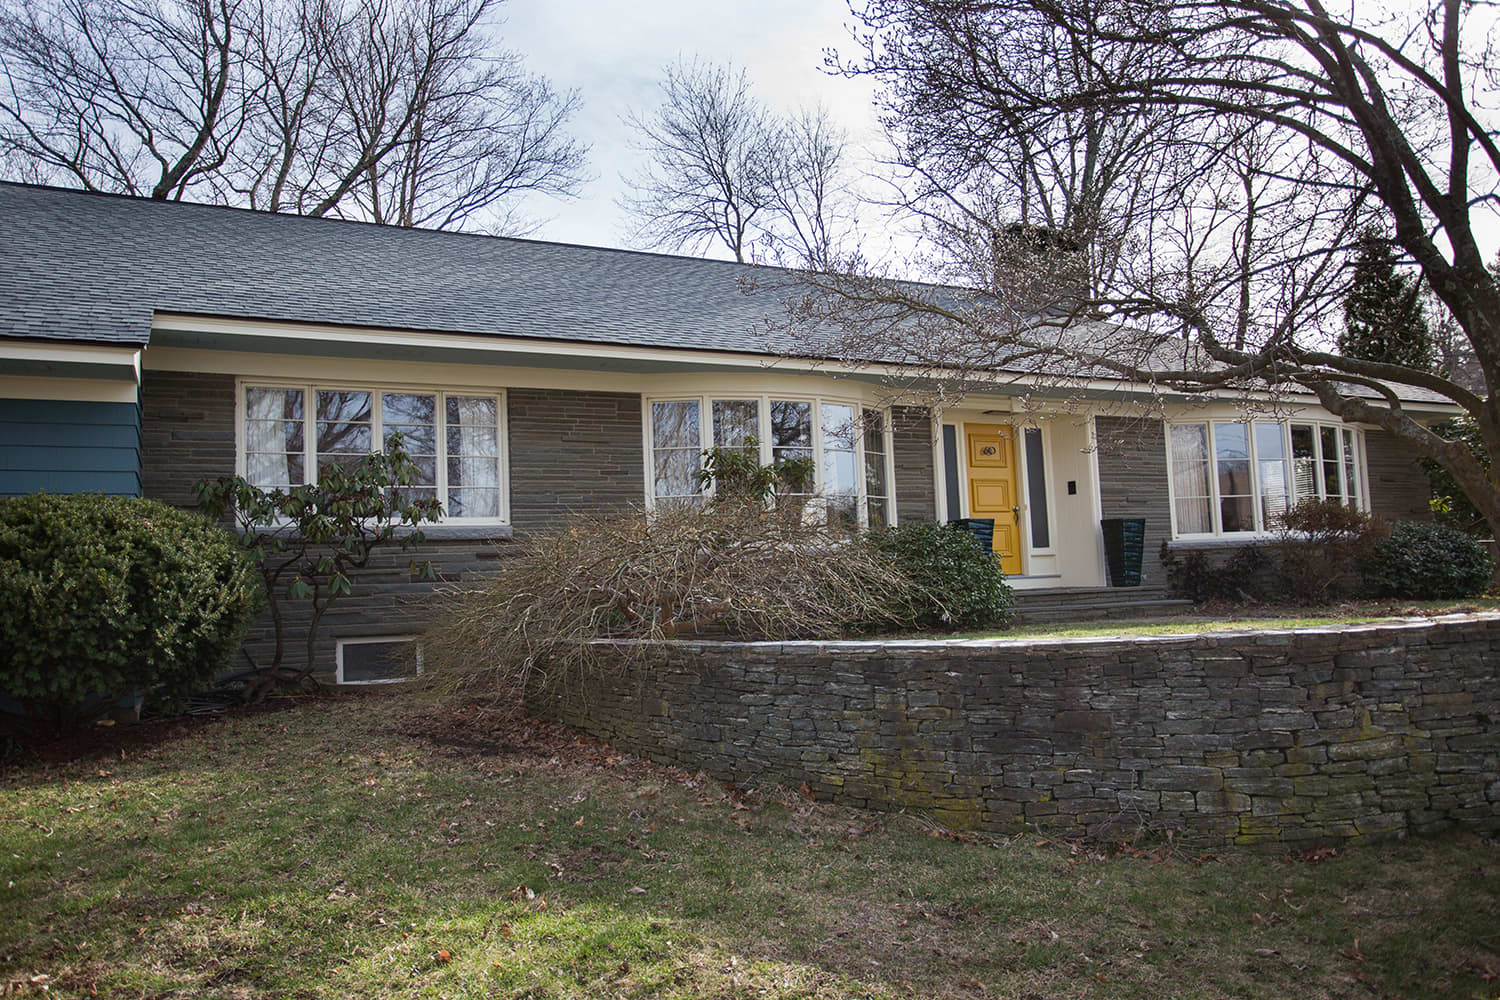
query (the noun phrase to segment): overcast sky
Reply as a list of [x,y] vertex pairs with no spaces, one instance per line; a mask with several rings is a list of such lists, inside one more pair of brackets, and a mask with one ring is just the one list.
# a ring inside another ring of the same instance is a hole
[[505,44],[523,54],[531,70],[549,78],[559,89],[578,89],[583,104],[574,120],[573,135],[592,146],[589,162],[593,178],[574,202],[535,198],[527,210],[548,220],[532,235],[538,239],[608,246],[628,246],[626,217],[616,202],[623,189],[620,175],[640,162],[630,147],[633,133],[620,120],[629,108],[646,112],[658,102],[662,68],[680,56],[745,67],[758,96],[781,111],[821,101],[850,133],[853,146],[872,146],[876,135],[869,82],[832,77],[821,71],[824,49],[833,46],[848,51],[850,17],[844,0],[764,0],[752,3],[721,0],[657,0],[627,4],[588,0],[507,0],[500,34]]

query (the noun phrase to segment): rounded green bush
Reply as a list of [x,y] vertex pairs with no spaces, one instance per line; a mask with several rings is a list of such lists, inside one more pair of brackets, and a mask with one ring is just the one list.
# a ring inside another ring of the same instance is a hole
[[910,582],[909,609],[903,615],[910,626],[961,629],[1000,627],[1009,623],[1014,613],[1014,593],[1005,581],[998,557],[969,532],[947,525],[925,522],[914,522],[871,535],[873,544],[894,562],[895,568]]
[[1484,592],[1489,585],[1493,566],[1491,557],[1482,545],[1457,530],[1433,523],[1399,522],[1393,528],[1390,535],[1376,546],[1364,571],[1365,581],[1377,595],[1413,599],[1443,599],[1464,597]]
[[84,702],[142,691],[153,700],[177,703],[215,675],[237,648],[262,603],[260,575],[232,536],[204,517],[149,500],[95,495],[35,495],[0,499],[0,690],[38,714],[51,714],[58,725],[75,718]]

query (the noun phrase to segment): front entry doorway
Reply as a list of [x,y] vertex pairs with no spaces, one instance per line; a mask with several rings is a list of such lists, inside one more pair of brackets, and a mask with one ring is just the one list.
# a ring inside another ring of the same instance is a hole
[[967,494],[970,517],[994,519],[993,546],[1001,561],[1003,571],[1008,577],[1022,574],[1019,506],[1013,429],[1010,425],[966,423],[964,427],[967,447]]

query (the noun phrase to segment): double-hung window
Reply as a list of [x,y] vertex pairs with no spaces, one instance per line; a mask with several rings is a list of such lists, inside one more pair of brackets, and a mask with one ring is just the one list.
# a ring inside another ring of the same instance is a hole
[[1168,425],[1168,448],[1174,536],[1255,534],[1277,530],[1288,507],[1310,498],[1331,499],[1363,509],[1361,436],[1355,429],[1335,424],[1294,421],[1204,421]]
[[796,495],[819,495],[830,520],[850,526],[889,524],[892,512],[889,430],[885,412],[812,396],[718,396],[650,399],[646,407],[648,454],[648,499],[652,504],[699,501],[704,490],[700,480],[703,451],[713,447],[754,449],[762,465],[798,460],[812,463],[812,478],[790,486]]
[[312,385],[249,385],[244,386],[243,467],[246,478],[257,487],[283,489],[315,481],[319,472],[333,464],[353,465],[374,451],[383,450],[398,431],[417,472],[410,492],[416,496],[434,497],[442,503],[444,519],[503,523],[509,516],[503,482],[503,406],[500,394],[368,387],[328,387]]

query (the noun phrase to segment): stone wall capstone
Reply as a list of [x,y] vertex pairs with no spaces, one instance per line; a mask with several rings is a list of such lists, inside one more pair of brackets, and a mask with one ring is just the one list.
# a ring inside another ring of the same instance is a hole
[[531,708],[657,761],[695,768],[728,782],[806,784],[817,797],[861,807],[922,809],[949,826],[1003,832],[1038,829],[1062,836],[1116,839],[1170,831],[1187,843],[1297,846],[1357,841],[1460,826],[1500,830],[1500,614],[1364,626],[1119,639],[657,644],[612,672],[595,671],[589,690],[537,694]]

